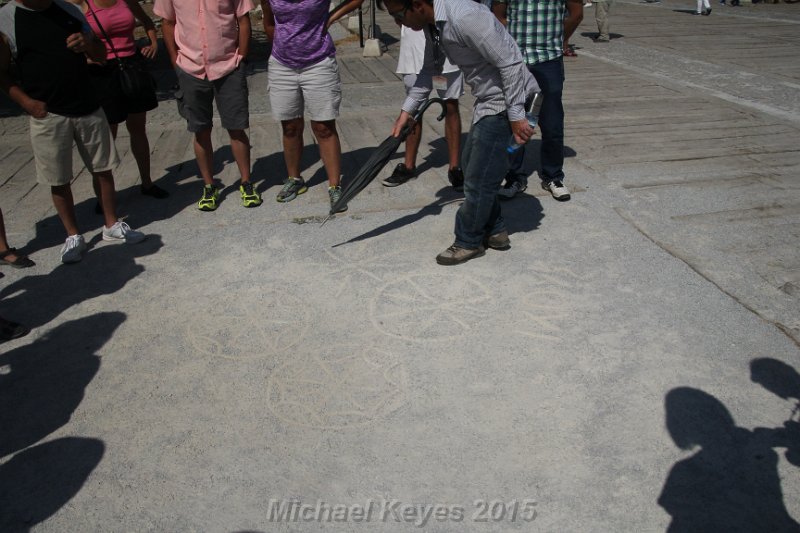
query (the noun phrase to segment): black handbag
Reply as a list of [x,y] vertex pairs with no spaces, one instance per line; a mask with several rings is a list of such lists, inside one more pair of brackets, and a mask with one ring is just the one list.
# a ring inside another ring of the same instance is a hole
[[116,59],[117,65],[116,74],[122,91],[125,96],[131,99],[139,99],[148,92],[155,90],[155,81],[145,66],[142,61],[124,61],[119,56],[110,39],[99,20],[89,1],[87,0],[87,6],[95,21],[109,45]]

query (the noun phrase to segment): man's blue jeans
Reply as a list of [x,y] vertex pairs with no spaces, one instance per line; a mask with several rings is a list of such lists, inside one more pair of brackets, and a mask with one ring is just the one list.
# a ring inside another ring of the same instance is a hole
[[[543,100],[538,123],[538,128],[541,133],[541,145],[540,160],[541,166],[540,177],[543,182],[564,179],[563,167],[564,155],[564,111],[562,101],[564,74],[563,58],[556,59],[528,66],[529,71],[533,74],[542,91]],[[528,177],[523,168],[524,150],[524,145],[511,156],[509,177],[511,181],[518,181],[526,185]]]
[[481,118],[471,129],[462,153],[462,166],[465,178],[464,187],[465,199],[456,215],[455,230],[455,244],[463,248],[474,249],[481,246],[484,236],[498,233],[506,229],[497,195],[500,186],[508,168],[508,154],[506,150],[511,134],[511,128],[506,113]]

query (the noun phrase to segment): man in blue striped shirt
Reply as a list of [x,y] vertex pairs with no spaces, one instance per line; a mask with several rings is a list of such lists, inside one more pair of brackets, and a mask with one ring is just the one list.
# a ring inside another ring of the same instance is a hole
[[506,249],[511,245],[496,195],[508,167],[507,146],[512,135],[518,143],[525,143],[534,133],[525,116],[524,102],[540,89],[527,69],[519,49],[512,38],[485,6],[472,0],[385,0],[386,8],[396,21],[415,30],[424,30],[426,37],[426,60],[402,107],[400,115],[394,124],[393,135],[397,136],[419,106],[426,100],[442,71],[445,57],[461,69],[475,99],[472,126],[463,151],[464,189],[465,199],[456,215],[455,242],[435,258],[440,265],[456,265],[484,254],[485,248]]
[[[570,192],[563,182],[564,114],[562,95],[564,78],[563,49],[564,40],[570,37],[583,18],[583,0],[493,0],[492,10],[508,30],[519,46],[529,70],[535,77],[542,90],[543,102],[538,122],[542,135],[540,159],[541,165],[540,177],[543,188],[551,193],[556,200],[565,201],[570,199]],[[520,148],[512,161],[505,186],[499,193],[502,198],[510,198],[527,188],[527,176],[522,168],[524,151]]]

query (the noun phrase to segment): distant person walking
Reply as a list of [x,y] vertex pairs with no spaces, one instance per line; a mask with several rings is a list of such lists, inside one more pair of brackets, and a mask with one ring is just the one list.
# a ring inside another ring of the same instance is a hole
[[[461,120],[458,100],[464,93],[463,75],[458,67],[453,65],[445,58],[442,74],[433,78],[433,84],[439,97],[445,99],[446,112],[445,127],[445,138],[448,146],[449,162],[448,179],[455,190],[463,190],[464,176],[459,162],[460,154]],[[402,74],[407,95],[415,83],[419,72],[423,66],[425,58],[425,36],[423,31],[416,31],[401,25],[401,35],[400,48],[396,73]],[[416,176],[416,160],[421,140],[422,124],[417,123],[406,138],[406,148],[404,162],[398,163],[392,174],[382,182],[384,186],[391,187],[400,185]]]
[[712,10],[710,6],[709,0],[697,0],[697,9],[695,13],[697,15],[703,15],[707,16],[710,15]]
[[610,29],[609,18],[610,10],[615,0],[594,0],[595,10],[595,18],[598,30],[598,36],[593,40],[598,43],[606,43],[610,42]]
[[[30,134],[38,182],[50,187],[54,205],[68,235],[61,252],[62,263],[74,263],[80,261],[86,245],[77,223],[71,186],[72,177],[72,148],[75,143],[86,168],[98,180],[105,224],[102,234],[104,240],[133,244],[145,240],[145,235],[116,219],[116,195],[112,170],[120,162],[107,120],[91,83],[86,58],[99,63],[105,61],[106,51],[102,43],[96,39],[79,8],[65,0],[14,0],[0,10],[0,87],[30,115]],[[9,65],[13,56],[22,79],[18,82],[9,78]]]
[[251,33],[249,13],[254,7],[251,0],[155,0],[154,13],[163,18],[162,29],[165,44],[178,77],[179,89],[176,94],[180,114],[187,122],[187,129],[194,134],[194,151],[204,186],[198,209],[202,211],[212,211],[218,208],[220,197],[219,190],[213,180],[213,148],[211,135],[213,123],[213,102],[215,101],[220,115],[222,127],[228,131],[232,153],[240,174],[239,190],[243,207],[251,208],[261,205],[262,199],[251,183],[250,141],[245,131],[249,126],[249,104],[244,62],[249,52]]

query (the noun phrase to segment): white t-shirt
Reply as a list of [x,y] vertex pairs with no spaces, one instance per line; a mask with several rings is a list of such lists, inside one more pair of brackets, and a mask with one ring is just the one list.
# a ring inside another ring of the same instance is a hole
[[[425,35],[423,30],[414,30],[405,26],[401,26],[401,36],[400,49],[396,73],[401,74],[418,74],[422,68],[424,63],[425,43],[426,42]],[[443,73],[456,72],[459,68],[451,64],[448,59],[444,60]]]

